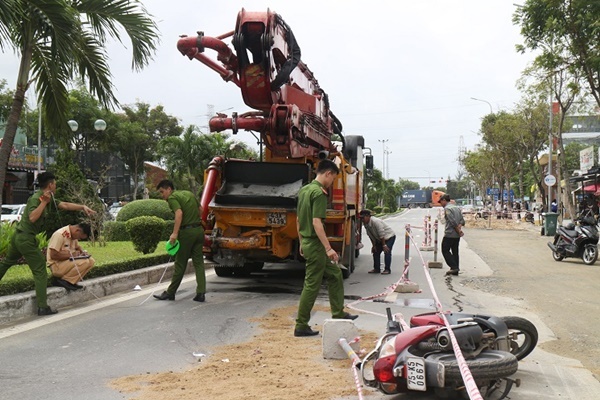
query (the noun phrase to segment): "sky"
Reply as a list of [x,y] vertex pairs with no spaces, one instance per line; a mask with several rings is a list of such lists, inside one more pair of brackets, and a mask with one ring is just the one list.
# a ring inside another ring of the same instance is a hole
[[[512,110],[521,97],[515,83],[533,58],[532,54],[518,55],[514,45],[522,43],[518,27],[511,23],[516,6],[510,0],[372,0],[367,2],[354,0],[329,0],[293,2],[288,0],[207,1],[189,0],[144,0],[143,4],[156,21],[161,34],[161,41],[152,63],[141,72],[132,72],[130,46],[114,43],[107,48],[117,98],[121,104],[132,104],[139,100],[154,106],[162,104],[167,113],[178,117],[183,125],[194,124],[206,128],[209,105],[216,111],[243,113],[250,110],[242,101],[240,89],[231,82],[227,83],[201,63],[183,56],[175,48],[180,34],[194,35],[201,30],[208,36],[217,36],[234,29],[238,12],[243,8],[249,11],[274,11],[281,15],[291,28],[302,51],[302,60],[311,70],[329,97],[332,110],[341,121],[346,135],[363,135],[374,157],[376,169],[385,170],[385,176],[393,180],[408,179],[427,186],[430,180],[438,181],[432,186],[443,186],[438,180],[456,177],[459,169],[458,157],[460,145],[471,151],[480,140],[481,119],[491,111]],[[13,89],[18,69],[17,57],[9,51],[0,55],[0,75]],[[250,132],[241,131],[234,138],[258,149],[255,139]],[[205,54],[216,60],[216,54],[209,50]]]

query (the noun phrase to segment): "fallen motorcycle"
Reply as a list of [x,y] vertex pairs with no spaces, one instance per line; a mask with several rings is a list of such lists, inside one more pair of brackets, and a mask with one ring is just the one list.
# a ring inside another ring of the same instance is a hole
[[[445,315],[450,324],[457,324],[464,321],[472,321],[477,323],[482,329],[484,333],[493,333],[496,339],[490,345],[492,349],[509,351],[520,361],[532,352],[537,344],[538,338],[538,333],[536,328],[531,322],[524,318],[513,316],[498,317],[481,314],[457,313],[446,312]],[[435,312],[414,315],[410,320],[410,327],[420,326],[433,325],[444,326],[444,322],[439,314]]]
[[598,257],[598,248],[599,236],[596,221],[590,210],[587,210],[573,222],[567,225],[558,227],[553,242],[548,242],[548,246],[552,251],[552,255],[555,261],[561,261],[567,257],[581,258],[586,265],[593,265],[596,261]]
[[[386,333],[378,341],[374,350],[365,357],[361,364],[362,379],[365,385],[376,388],[387,395],[415,391],[433,391],[436,395],[445,397],[466,394],[459,364],[455,356],[448,330],[432,313],[416,316],[411,319],[411,329],[402,330],[398,322],[392,320],[390,309],[388,307],[388,323]],[[506,397],[515,383],[518,387],[520,381],[508,378],[518,370],[518,358],[509,351],[517,352],[522,359],[534,348],[537,341],[537,332],[532,324],[527,321],[527,330],[531,340],[525,345],[515,345],[512,341],[515,337],[502,318],[461,313],[456,314],[448,313],[447,318],[475,382],[486,399],[495,394],[497,400]],[[506,320],[515,322],[512,316]],[[519,325],[523,322],[521,318],[516,324]],[[518,330],[524,330],[522,326]]]

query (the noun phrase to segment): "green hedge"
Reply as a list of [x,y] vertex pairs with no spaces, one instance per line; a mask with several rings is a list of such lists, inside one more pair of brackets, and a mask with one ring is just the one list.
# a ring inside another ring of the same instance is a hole
[[[134,259],[97,265],[94,266],[85,277],[85,280],[105,276],[142,269],[160,264],[169,262],[171,257],[167,254],[143,256]],[[0,296],[16,294],[34,290],[35,288],[33,277],[31,275],[10,279],[5,279],[0,282]],[[49,269],[47,269],[48,279],[52,277]]]
[[163,233],[164,227],[164,220],[154,216],[141,216],[129,220],[125,223],[135,250],[147,255],[155,251]]
[[126,223],[119,221],[109,221],[104,223],[103,232],[104,240],[108,242],[112,241],[117,242],[130,241],[131,239],[126,227]]
[[143,200],[137,200],[126,204],[119,212],[117,216],[117,221],[125,222],[136,217],[147,216],[154,216],[164,220],[174,220],[174,214],[170,209],[167,202],[163,200],[151,199],[145,199]]
[[160,241],[169,241],[170,237],[171,233],[172,235],[174,225],[174,221],[165,221],[163,230]]

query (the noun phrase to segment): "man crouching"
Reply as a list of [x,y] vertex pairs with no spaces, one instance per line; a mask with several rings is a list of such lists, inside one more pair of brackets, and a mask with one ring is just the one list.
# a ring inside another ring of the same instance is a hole
[[57,230],[52,236],[48,244],[47,257],[47,261],[52,272],[53,277],[52,281],[53,285],[62,287],[68,290],[77,290],[83,287],[77,284],[82,280],[86,273],[94,266],[95,260],[85,251],[79,246],[78,239],[87,239],[91,233],[90,225],[85,223],[80,223],[76,225],[68,225]]

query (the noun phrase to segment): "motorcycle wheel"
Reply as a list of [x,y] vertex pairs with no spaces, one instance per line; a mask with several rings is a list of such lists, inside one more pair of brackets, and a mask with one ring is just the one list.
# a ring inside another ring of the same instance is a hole
[[564,258],[564,256],[557,252],[552,252],[552,255],[555,261],[562,261]]
[[[474,359],[465,360],[475,381],[483,381],[508,377],[516,372],[518,368],[518,361],[514,355],[508,352],[495,350],[487,350],[482,352]],[[459,383],[462,385],[462,378],[457,360],[453,353],[441,353],[429,356],[428,359],[433,359],[444,365],[446,386],[453,383]]]
[[512,316],[505,317],[501,317],[511,334],[516,332],[517,336],[517,339],[510,339],[511,353],[519,360],[521,360],[531,353],[537,344],[538,338],[538,333],[536,327],[528,320],[520,317]]
[[583,250],[582,258],[583,262],[587,265],[593,265],[596,261],[598,257],[598,250],[597,245],[590,244],[586,244]]

